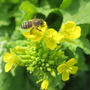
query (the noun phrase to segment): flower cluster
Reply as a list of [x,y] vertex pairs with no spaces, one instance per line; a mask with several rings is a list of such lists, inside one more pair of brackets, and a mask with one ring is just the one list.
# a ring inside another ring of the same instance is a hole
[[[44,21],[43,20],[44,24],[43,26],[39,26],[36,28],[32,27],[29,29],[23,32],[23,35],[28,39],[22,40],[12,49],[10,49],[10,53],[6,52],[4,53],[4,57],[3,57],[5,64],[5,72],[7,72],[11,69],[17,68],[15,67],[18,66],[22,66],[26,67],[27,71],[31,74],[33,73],[33,75],[37,77],[37,82],[42,82],[41,85],[41,90],[47,90],[50,85],[53,82],[51,82],[49,78],[52,78],[53,81],[53,76],[57,83],[57,78],[60,80],[66,81],[69,80],[70,76],[70,74],[76,74],[78,68],[79,67],[74,65],[78,62],[77,61],[75,58],[70,58],[72,59],[68,60],[69,56],[65,55],[64,50],[62,46],[62,43],[67,42],[70,40],[74,40],[79,38],[81,34],[81,28],[74,23],[73,21],[69,21],[65,24],[62,24],[60,31],[61,32],[57,32],[55,29],[51,28],[48,28],[46,22]],[[62,76],[62,78],[58,78],[61,74]]]
[[[31,27],[27,32],[24,32],[24,36],[29,39],[33,39],[31,40],[39,42],[42,38],[43,39],[47,47],[48,48],[52,50],[55,48],[56,48],[57,44],[58,43],[63,41],[74,40],[80,37],[81,33],[81,29],[80,26],[76,26],[74,22],[73,21],[69,21],[65,24],[63,24],[61,28],[60,33],[58,33],[55,29],[51,28],[48,29],[47,26],[46,22],[44,20],[44,24],[41,28],[41,26],[38,27],[39,30],[38,30],[35,28],[32,29]],[[32,31],[32,33],[29,32]],[[40,30],[42,31],[39,31]]]

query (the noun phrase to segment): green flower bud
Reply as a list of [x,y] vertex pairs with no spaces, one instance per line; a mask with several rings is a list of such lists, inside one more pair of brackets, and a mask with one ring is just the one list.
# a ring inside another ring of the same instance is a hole
[[53,77],[56,77],[56,75],[55,71],[52,71],[51,74]]
[[51,68],[47,68],[47,71],[51,71]]

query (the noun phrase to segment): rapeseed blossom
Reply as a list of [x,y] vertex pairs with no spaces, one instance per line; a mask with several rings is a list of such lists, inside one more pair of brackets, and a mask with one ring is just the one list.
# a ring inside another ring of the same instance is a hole
[[6,61],[5,68],[5,72],[7,72],[15,65],[19,62],[19,60],[17,56],[15,54],[12,49],[10,49],[10,53],[6,52],[4,54],[4,59],[3,57],[4,61],[5,63]]
[[61,32],[60,32],[63,36],[63,40],[67,39],[74,40],[80,37],[81,35],[81,30],[80,26],[76,26],[75,22],[71,21],[69,21],[65,24],[62,24],[61,28]]
[[[43,37],[45,33],[45,32],[47,29],[47,25],[45,21],[42,22],[44,23],[43,26],[39,26],[38,29],[38,30],[34,27],[29,28],[31,29],[27,29],[29,30],[23,33],[26,38],[31,39],[34,41],[40,41]],[[40,30],[40,31],[39,32],[39,30]]]
[[62,37],[56,30],[52,29],[48,29],[45,35],[44,40],[47,47],[52,50],[55,48],[56,48],[57,44],[62,38]]
[[49,84],[48,80],[44,80],[41,84],[41,90],[47,90]]
[[76,74],[76,73],[78,69],[78,67],[77,66],[73,66],[78,62],[73,58],[72,58],[66,62],[64,62],[64,63],[59,65],[57,68],[58,74],[62,74],[62,80],[65,81],[69,80],[70,74]]

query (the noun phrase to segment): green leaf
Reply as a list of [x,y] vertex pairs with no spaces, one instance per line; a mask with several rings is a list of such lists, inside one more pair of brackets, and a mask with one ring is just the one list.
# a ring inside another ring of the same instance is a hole
[[14,4],[19,3],[20,0],[9,0],[9,2],[14,3]]
[[[25,70],[23,68],[18,68],[18,70],[16,70],[16,73],[15,73],[16,75],[14,76],[11,75],[11,73],[8,72],[8,73],[5,73],[4,71],[2,73],[0,73],[0,90],[29,90],[30,89],[30,86],[28,84],[27,78],[25,76],[26,75]],[[32,90],[34,90],[32,89]],[[25,74],[24,74],[25,73]],[[29,87],[29,88],[28,87]]]
[[78,47],[82,49],[84,52],[84,53],[89,54],[90,54],[90,43],[88,39],[86,38],[82,38],[75,40],[71,42],[66,42],[64,43],[65,47],[68,47],[74,54],[75,52]]
[[60,8],[67,8],[72,2],[72,0],[63,0],[62,4],[61,4]]
[[59,8],[60,4],[61,4],[62,0],[40,0],[38,4],[39,7],[46,8],[51,8],[49,9],[55,8]]
[[59,8],[60,4],[61,4],[62,0],[47,0],[50,6],[50,8]]
[[80,24],[81,30],[81,37],[88,37],[86,36],[90,35],[90,24]]
[[15,21],[14,20],[11,22],[10,23],[8,26],[4,26],[0,27],[0,36],[5,36],[7,33],[9,36],[10,37],[15,29]]
[[[90,87],[88,83],[90,80],[89,75],[90,77],[89,72],[80,72],[80,76],[79,74],[76,78],[73,79],[73,78],[69,81],[67,83],[65,87],[64,86],[64,90],[80,90],[82,87],[82,90],[89,90]],[[72,77],[74,77],[73,75]]]
[[78,62],[79,70],[83,72],[88,70],[88,67],[86,63],[86,59],[84,54],[81,49],[78,48],[76,52],[76,57],[78,60]]
[[54,78],[50,77],[49,80],[50,86],[49,84],[48,90],[62,90],[62,88],[63,88],[65,84],[63,83],[61,79],[61,75],[58,75]]
[[[48,16],[47,15],[46,21],[48,25],[49,28],[53,28],[57,30],[57,32],[60,28],[62,23],[63,18],[61,12],[57,9],[52,9]],[[54,17],[54,18],[53,19],[53,17]]]
[[33,16],[37,11],[36,7],[28,1],[25,1],[21,3],[20,8],[23,12],[24,10],[25,16],[28,20],[29,19],[33,17]]
[[4,25],[9,25],[10,21],[9,20],[9,16],[8,9],[9,9],[11,5],[6,3],[1,3],[0,1],[0,27]]
[[79,40],[76,40],[76,46],[82,48],[80,49],[84,49],[83,50],[86,54],[90,54],[90,43],[88,39],[84,38],[80,38]]
[[60,5],[62,1],[63,0],[40,0],[40,1],[37,8],[39,14],[40,13],[41,13],[47,17],[50,13],[56,9],[59,9]]
[[63,21],[64,23],[71,20],[75,22],[76,24],[80,24],[89,23],[90,25],[90,19],[89,21],[90,17],[90,10],[89,12],[90,8],[90,0],[72,0],[72,4],[67,8],[65,9],[61,9],[61,11],[63,15]]
[[29,0],[33,5],[38,6],[38,5],[40,1],[38,0]]

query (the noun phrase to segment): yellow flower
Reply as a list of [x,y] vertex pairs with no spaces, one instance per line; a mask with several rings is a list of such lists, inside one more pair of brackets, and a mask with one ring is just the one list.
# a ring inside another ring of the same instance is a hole
[[81,30],[80,26],[76,26],[76,24],[72,21],[68,21],[67,23],[62,25],[61,30],[61,34],[62,34],[64,38],[62,39],[74,39],[72,40],[79,38],[81,35]]
[[18,59],[18,58],[15,54],[12,49],[10,49],[10,53],[6,52],[5,54],[4,52],[4,57],[3,58],[5,63],[6,61],[5,68],[5,72],[8,72],[12,67],[12,66],[17,64],[19,60]]
[[[26,38],[31,39],[35,41],[40,41],[42,39],[47,28],[47,25],[45,21],[44,20],[44,25],[43,26],[39,26],[38,29],[38,30],[34,27],[30,28],[28,31],[23,33]],[[39,32],[39,30],[40,30],[40,31]]]
[[48,29],[45,35],[44,40],[46,44],[47,47],[52,50],[55,48],[56,48],[57,44],[62,38],[62,37],[56,30],[52,29]]
[[70,59],[70,60],[62,64],[57,67],[58,74],[62,74],[62,80],[65,81],[69,80],[70,73],[71,74],[76,74],[76,73],[78,69],[78,67],[73,65],[77,63],[77,61],[73,58]]
[[41,90],[47,90],[48,86],[49,85],[48,80],[44,80],[41,84]]

